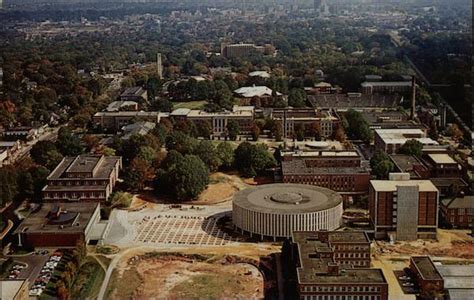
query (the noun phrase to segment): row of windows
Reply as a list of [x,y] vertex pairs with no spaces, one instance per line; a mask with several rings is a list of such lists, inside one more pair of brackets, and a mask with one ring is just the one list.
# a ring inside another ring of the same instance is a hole
[[[473,218],[470,215],[469,217],[459,216],[458,218],[458,222],[463,222],[468,221],[466,222],[471,223]],[[451,223],[455,223],[456,221],[455,217],[451,217],[450,220]]]
[[335,253],[335,257],[338,258],[365,258],[369,257],[369,254],[367,253]]
[[[474,209],[470,208],[459,208],[458,211],[458,215],[463,215],[467,214],[468,215],[473,215],[474,213]],[[450,214],[454,214],[455,212],[455,210],[450,210]]]
[[354,245],[349,245],[345,244],[347,245],[335,245],[335,249],[338,250],[369,250],[370,248],[370,246]]
[[84,181],[61,180],[55,180],[50,182],[50,185],[57,186],[73,186],[71,185],[78,186],[91,185],[95,186],[97,185],[104,186],[108,184],[108,181],[94,181],[90,180]]
[[302,292],[380,292],[381,288],[380,287],[370,286],[302,286],[301,289]]
[[60,199],[65,198],[81,198],[79,197],[86,198],[90,198],[94,197],[97,198],[101,198],[105,197],[105,192],[71,192],[73,193],[67,192],[60,193],[58,192],[45,192],[44,195],[45,198],[56,198]]
[[372,295],[343,295],[313,295],[311,296],[305,295],[300,297],[301,300],[380,300],[381,298],[380,296]]

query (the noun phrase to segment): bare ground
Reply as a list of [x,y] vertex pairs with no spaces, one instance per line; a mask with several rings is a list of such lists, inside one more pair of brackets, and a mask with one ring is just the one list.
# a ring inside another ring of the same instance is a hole
[[227,251],[231,249],[220,249],[225,247],[221,247],[210,251],[200,251],[205,252],[202,257],[196,258],[196,254],[186,253],[192,250],[182,252],[178,254],[153,252],[153,255],[147,255],[143,250],[129,253],[123,258],[117,266],[117,281],[110,295],[109,299],[120,299],[130,297],[134,299],[149,299],[155,297],[170,299],[208,298],[223,299],[228,297],[245,299],[254,298],[263,298],[263,279],[257,268],[252,265],[244,263],[230,263],[225,258],[227,253],[234,252],[251,255],[257,258],[260,253],[269,253],[272,247],[250,250],[245,248],[241,251]]

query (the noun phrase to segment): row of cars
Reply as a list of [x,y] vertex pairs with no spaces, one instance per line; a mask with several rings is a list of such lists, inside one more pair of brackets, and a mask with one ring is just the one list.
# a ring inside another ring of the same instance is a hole
[[26,267],[26,266],[22,264],[14,264],[12,267],[8,276],[8,279],[17,279],[19,275],[22,272],[20,271]]
[[62,257],[62,253],[56,250],[53,254],[45,264],[41,270],[32,287],[30,288],[29,293],[30,296],[39,296],[42,294],[53,275],[55,269],[59,263]]

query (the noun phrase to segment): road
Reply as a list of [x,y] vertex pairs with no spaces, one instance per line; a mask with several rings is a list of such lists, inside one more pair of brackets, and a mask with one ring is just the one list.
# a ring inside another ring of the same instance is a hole
[[42,134],[36,139],[28,142],[24,145],[22,147],[19,154],[17,156],[14,161],[27,157],[29,154],[31,149],[37,142],[42,141],[55,141],[57,138],[58,132],[60,128],[61,127],[52,127],[54,128],[49,128]]

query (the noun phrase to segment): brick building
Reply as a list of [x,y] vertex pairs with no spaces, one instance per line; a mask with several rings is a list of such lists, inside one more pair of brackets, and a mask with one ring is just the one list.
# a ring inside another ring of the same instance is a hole
[[26,218],[22,222],[15,231],[14,234],[18,235],[18,242],[19,246],[37,247],[75,247],[78,241],[82,240],[87,243],[93,240],[102,240],[107,234],[109,230],[109,223],[101,221],[100,214],[100,204],[97,202],[88,202],[86,203],[44,203],[39,210],[35,211]]
[[469,228],[473,226],[474,212],[474,196],[462,196],[451,199],[445,199],[441,201],[440,207],[442,215],[445,221],[455,228]]
[[[308,130],[312,125],[317,127],[322,138],[330,137],[337,128],[340,122],[339,118],[330,110],[318,110],[310,108],[274,108],[269,111],[268,117],[281,123],[283,127],[283,132],[286,132],[287,137],[293,137],[298,126],[302,127],[305,131],[305,136],[308,136],[309,130]],[[286,129],[285,126],[285,118],[286,120]]]
[[436,291],[442,292],[444,289],[444,284],[443,279],[441,275],[436,268],[429,256],[414,256],[410,258],[410,263],[409,267],[417,282],[420,290],[433,292]]
[[405,173],[397,174],[392,173],[389,180],[371,180],[369,187],[369,212],[371,221],[374,227],[376,238],[384,238],[388,236],[394,236],[398,240],[415,240],[418,238],[436,238],[436,232],[438,221],[438,204],[439,194],[437,189],[430,180],[410,180],[409,175]]
[[291,247],[282,249],[282,260],[283,272],[287,278],[287,290],[295,296],[302,300],[345,299],[371,299],[375,300],[388,299],[388,284],[381,269],[370,269],[370,241],[364,232],[320,232],[293,232]]
[[106,201],[112,192],[118,178],[119,172],[122,166],[122,162],[121,157],[113,156],[108,157],[97,155],[80,155],[76,157],[65,157],[59,164],[50,174],[47,179],[47,185],[42,189],[43,201],[47,202],[58,201]]
[[395,163],[395,171],[405,173],[409,173],[411,179],[430,179],[434,185],[438,188],[440,195],[445,195],[456,194],[462,191],[468,191],[468,184],[464,181],[462,167],[447,153],[431,153],[427,152],[420,157],[399,154],[395,155],[390,155],[391,160]]
[[331,189],[341,194],[345,199],[362,195],[367,194],[370,177],[370,174],[367,168],[361,166],[361,161],[360,157],[356,151],[309,151],[307,152],[289,152],[283,153],[281,165],[282,173],[282,181],[285,183],[298,183],[315,185]]

